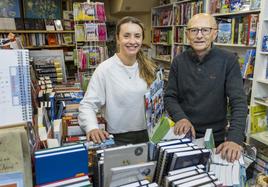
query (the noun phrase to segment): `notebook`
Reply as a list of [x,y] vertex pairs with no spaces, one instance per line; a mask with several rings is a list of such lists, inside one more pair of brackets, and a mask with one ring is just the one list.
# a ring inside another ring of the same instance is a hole
[[130,145],[108,148],[104,150],[104,186],[106,187],[110,185],[112,175],[111,168],[116,167],[129,165],[141,163],[147,161],[148,153],[147,155],[148,149],[147,144],[143,143],[139,144],[133,144],[135,145],[130,144]]
[[1,90],[0,95],[0,110],[1,116],[0,121],[0,125],[9,125],[27,121],[32,121],[32,116],[31,93],[30,81],[29,56],[29,50],[0,50],[0,58],[4,60],[0,64],[0,86]]

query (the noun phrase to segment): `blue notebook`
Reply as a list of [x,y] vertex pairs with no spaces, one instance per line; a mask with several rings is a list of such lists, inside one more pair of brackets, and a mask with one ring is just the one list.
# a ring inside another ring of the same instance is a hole
[[88,175],[88,152],[84,144],[76,144],[74,145],[66,146],[55,148],[42,150],[34,152],[35,163],[36,185],[39,185],[60,180],[77,176],[83,174]]

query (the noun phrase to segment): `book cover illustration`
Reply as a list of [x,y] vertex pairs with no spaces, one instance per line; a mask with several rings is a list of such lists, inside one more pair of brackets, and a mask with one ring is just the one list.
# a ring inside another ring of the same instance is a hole
[[93,3],[84,3],[82,4],[81,4],[83,15],[83,20],[95,20],[96,13],[95,12],[95,4]]
[[85,33],[85,37],[86,41],[98,41],[98,25],[96,24],[89,23],[85,23],[84,25]]
[[53,19],[61,19],[61,10],[62,6],[61,1],[49,0],[44,1],[28,0],[23,0],[24,16],[26,18],[33,18],[38,19],[36,18]]
[[106,17],[104,3],[98,2],[96,4],[96,14],[98,21],[103,22],[107,21],[106,20]]
[[21,5],[19,0],[10,0],[8,1],[2,1],[0,4],[0,17],[17,18],[21,17],[21,11],[20,13]]
[[218,29],[219,27],[218,33],[217,42],[222,43],[231,43],[232,39],[231,41],[232,37],[232,26],[231,21],[229,22],[220,22],[218,25]]
[[54,20],[54,24],[57,31],[63,31],[63,28],[61,20]]
[[85,36],[84,25],[75,25],[75,39],[77,42],[81,41],[85,41]]
[[149,89],[149,92],[146,93],[144,97],[145,97],[145,113],[146,123],[149,135],[149,137],[151,137],[154,130],[154,128],[161,118],[164,112],[163,93],[163,87],[164,85],[162,68],[157,73],[156,77],[158,77],[156,79],[151,85]]

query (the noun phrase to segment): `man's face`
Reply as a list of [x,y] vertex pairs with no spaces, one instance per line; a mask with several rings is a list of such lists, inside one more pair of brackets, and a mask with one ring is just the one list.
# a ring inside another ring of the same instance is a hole
[[200,55],[204,54],[211,48],[211,44],[215,39],[217,35],[217,31],[216,26],[213,22],[211,18],[207,16],[199,16],[189,21],[187,28],[186,35],[192,48],[193,48],[198,55],[200,54]]

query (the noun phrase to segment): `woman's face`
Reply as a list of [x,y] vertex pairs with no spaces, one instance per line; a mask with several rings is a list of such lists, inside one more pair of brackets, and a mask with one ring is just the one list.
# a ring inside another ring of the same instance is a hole
[[120,29],[119,34],[117,37],[117,43],[120,47],[118,48],[120,49],[119,53],[125,56],[130,56],[128,57],[136,56],[141,47],[143,39],[143,32],[141,27],[137,24],[129,22],[130,23],[125,23],[120,26]]

